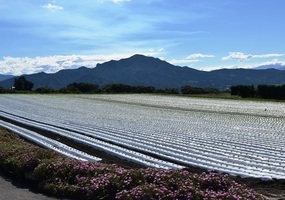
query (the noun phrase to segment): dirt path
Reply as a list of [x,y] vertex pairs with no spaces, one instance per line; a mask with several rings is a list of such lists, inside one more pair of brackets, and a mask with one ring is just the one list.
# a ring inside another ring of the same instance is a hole
[[240,183],[245,184],[250,188],[252,188],[259,193],[265,195],[265,197],[269,200],[285,200],[285,180],[277,180],[267,181],[263,181],[259,179],[249,178],[237,178],[237,176],[234,180]]
[[18,182],[16,182],[12,180],[3,173],[0,168],[0,199],[7,200],[58,200],[60,199],[44,196],[46,195],[41,194],[31,187],[25,185]]

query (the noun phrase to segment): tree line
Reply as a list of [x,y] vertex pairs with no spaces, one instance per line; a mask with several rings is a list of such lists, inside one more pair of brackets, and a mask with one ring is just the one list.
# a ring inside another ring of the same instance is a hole
[[256,87],[255,87],[252,85],[240,85],[232,86],[231,89],[231,95],[237,95],[242,97],[243,98],[257,98],[270,99],[285,100],[285,85],[269,85],[263,84]]
[[217,89],[211,88],[207,88],[195,87],[187,85],[183,86],[179,88],[173,88],[157,89],[151,86],[133,86],[125,84],[107,84],[100,87],[99,85],[90,83],[82,82],[78,82],[80,83],[74,82],[69,84],[65,87],[58,89],[54,89],[47,87],[40,87],[33,90],[34,84],[26,79],[24,76],[19,77],[15,79],[13,88],[8,90],[0,87],[0,93],[27,92],[31,92],[44,94],[55,93],[80,93],[84,94],[105,93],[150,93],[173,94],[217,94],[221,92]]
[[[45,94],[54,93],[72,93],[85,94],[108,93],[149,93],[172,94],[192,94],[196,95],[203,94],[218,94],[222,93],[218,89],[212,88],[192,87],[194,86],[185,85],[179,88],[173,88],[157,89],[151,86],[133,86],[125,84],[108,84],[101,86],[95,84],[83,82],[76,82],[68,84],[67,86],[59,89],[54,89],[46,87],[40,87],[33,90],[34,84],[26,79],[24,76],[22,76],[14,79],[14,86],[10,89],[0,88],[0,93],[6,93],[29,92]],[[269,85],[263,84],[256,87],[252,85],[236,85],[230,87],[230,91],[231,95],[235,95],[239,96],[243,98],[259,98],[270,99],[285,100],[285,85]]]

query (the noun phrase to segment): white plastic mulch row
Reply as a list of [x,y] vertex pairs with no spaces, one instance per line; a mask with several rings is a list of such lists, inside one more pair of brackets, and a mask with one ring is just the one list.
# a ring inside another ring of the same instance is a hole
[[29,95],[5,95],[0,98],[0,110],[29,119],[29,124],[33,119],[43,126],[44,122],[49,126],[55,126],[59,128],[82,134],[89,138],[93,136],[100,139],[112,142],[113,144],[122,145],[135,150],[155,154],[162,158],[178,162],[182,165],[189,165],[247,177],[254,177],[266,179],[274,178],[285,179],[285,104],[272,102],[255,102],[186,98],[145,95]]
[[[33,121],[12,115],[6,113],[0,112],[0,115],[8,119],[14,120],[29,126],[35,127],[40,129],[49,131],[53,133],[67,138],[83,144],[96,149],[102,150],[108,153],[137,163],[142,164],[146,166],[151,167],[170,169],[179,169],[183,168],[183,166],[168,162],[148,156],[138,152],[130,150],[105,142],[71,131],[43,123]],[[31,135],[31,138],[35,138],[34,135]]]
[[83,152],[56,141],[38,134],[37,133],[32,131],[15,125],[4,121],[0,120],[0,126],[1,126],[21,136],[22,137],[27,139],[41,146],[55,151],[68,157],[84,161],[91,161],[95,162],[103,160],[102,159],[87,154]]
[[[80,127],[72,125],[64,125],[65,128],[72,129],[85,134],[94,135],[99,138],[111,141],[117,144],[124,145],[131,148],[155,154],[168,159],[188,165],[206,168],[207,169],[214,169],[221,172],[233,174],[238,174],[247,177],[254,177],[268,179],[273,176],[275,177],[282,178],[285,171],[285,160],[275,160],[272,158],[270,166],[268,164],[268,160],[258,160],[252,164],[250,159],[244,160],[240,160],[238,156],[238,152],[234,152],[235,157],[230,154],[217,154],[204,149],[191,146],[191,148],[176,145],[168,141],[156,139],[152,139],[146,134],[138,136],[132,136],[133,134],[125,136],[124,132],[120,130],[102,129],[99,128],[90,130],[84,127]],[[228,147],[226,147],[220,151],[227,152]],[[207,157],[204,156],[205,150],[207,153]],[[211,147],[211,144],[207,145]],[[59,124],[56,125],[63,126]]]
[[[218,170],[218,171],[233,174],[237,174],[248,177],[269,178],[272,176],[282,178],[285,172],[285,159],[281,160],[274,157],[270,154],[267,156],[267,160],[257,159],[256,162],[248,158],[241,160],[238,150],[234,151],[229,151],[229,146],[225,146],[224,148],[220,148],[220,152],[216,153],[211,151],[216,147],[210,143],[207,144],[207,149],[203,149],[201,145],[198,147],[193,145],[189,146],[182,145],[180,146],[170,141],[166,141],[162,139],[152,138],[147,134],[136,136],[129,135],[120,130],[100,129],[95,129],[89,130],[85,128],[73,127],[69,125],[64,127],[73,128],[83,133],[92,135],[96,134],[96,137],[111,141],[115,143],[150,153],[156,154],[162,157],[188,165]],[[250,153],[246,155],[249,157],[254,155]],[[246,172],[249,168],[250,172]]]

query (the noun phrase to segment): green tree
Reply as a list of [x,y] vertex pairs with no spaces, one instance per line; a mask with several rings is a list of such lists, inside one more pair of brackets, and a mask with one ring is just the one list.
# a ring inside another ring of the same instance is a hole
[[15,78],[14,85],[15,89],[19,91],[31,91],[34,85],[32,82],[25,80],[27,79],[23,76],[19,76],[21,77]]
[[242,97],[243,98],[254,97],[256,92],[254,86],[252,85],[238,85],[236,86],[232,86],[231,89],[231,95],[237,95]]
[[0,93],[6,93],[7,91],[5,88],[1,87],[0,88]]
[[258,93],[261,98],[270,99],[280,99],[284,100],[285,98],[285,85],[258,85]]
[[71,84],[67,85],[66,90],[67,92],[76,93],[96,93],[100,92],[99,87],[99,86],[94,84],[82,82],[78,83],[74,82],[75,83],[69,83]]
[[56,91],[54,89],[46,87],[40,87],[36,89],[35,92],[37,93],[46,94],[53,93]]
[[130,85],[122,84],[107,84],[105,85],[104,85],[102,89],[104,91],[102,92],[109,93],[131,93],[132,91],[132,87]]
[[221,92],[217,89],[211,88],[206,88],[194,87],[187,85],[185,85],[181,87],[181,90],[182,94],[218,94]]

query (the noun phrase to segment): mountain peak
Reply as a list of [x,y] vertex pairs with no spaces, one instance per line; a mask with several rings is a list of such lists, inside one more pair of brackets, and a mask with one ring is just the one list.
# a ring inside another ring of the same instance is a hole
[[153,61],[157,60],[158,61],[163,61],[158,58],[155,58],[150,56],[146,56],[141,54],[134,54],[134,55],[128,58],[124,59],[121,60],[127,60],[136,61],[134,62],[139,61]]
[[141,54],[134,54],[134,55],[129,58],[138,58],[151,59],[159,59],[154,57]]
[[129,58],[129,59],[132,58],[153,58],[151,57],[140,54],[134,54],[134,55]]

